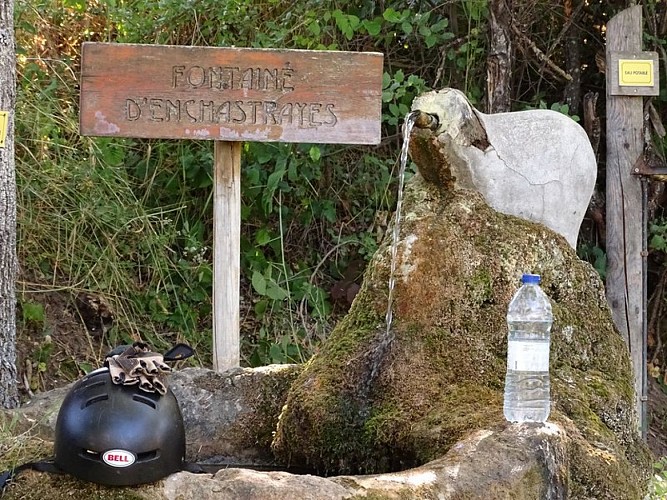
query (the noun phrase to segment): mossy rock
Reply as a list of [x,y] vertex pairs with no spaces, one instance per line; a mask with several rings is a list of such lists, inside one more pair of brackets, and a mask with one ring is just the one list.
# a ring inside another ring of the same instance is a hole
[[414,467],[444,455],[452,445],[477,429],[501,429],[508,425],[501,414],[507,349],[506,308],[524,272],[540,273],[543,288],[551,299],[555,318],[551,345],[552,419],[568,429],[571,498],[640,498],[649,473],[650,453],[638,434],[633,379],[627,348],[614,326],[599,276],[589,264],[580,260],[564,238],[541,225],[496,212],[489,207],[478,193],[464,190],[444,191],[415,175],[406,187],[397,258],[393,324],[388,332],[385,325],[391,250],[386,240],[368,265],[363,284],[348,314],[336,327],[319,354],[311,359],[290,390],[273,445],[274,452],[287,462],[316,468],[321,474],[377,473]]

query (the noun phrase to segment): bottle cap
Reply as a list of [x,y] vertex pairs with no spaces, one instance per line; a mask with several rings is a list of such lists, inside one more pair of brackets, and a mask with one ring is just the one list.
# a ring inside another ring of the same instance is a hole
[[536,274],[523,274],[522,279],[522,283],[527,284],[539,284],[541,280],[541,279],[540,275]]

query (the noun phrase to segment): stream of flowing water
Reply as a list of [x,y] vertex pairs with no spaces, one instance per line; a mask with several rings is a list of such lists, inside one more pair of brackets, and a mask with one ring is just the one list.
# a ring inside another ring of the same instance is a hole
[[[368,402],[369,395],[374,381],[379,371],[385,357],[394,339],[394,334],[392,330],[394,293],[396,278],[397,257],[400,232],[401,212],[405,174],[408,158],[409,139],[413,128],[420,112],[411,112],[406,117],[403,123],[403,142],[399,162],[399,183],[397,197],[397,203],[392,234],[390,272],[388,287],[388,301],[386,315],[386,329],[378,331],[378,342],[368,354],[369,373],[361,385],[359,393],[359,400]],[[360,408],[360,416],[367,418],[369,414],[369,406]]]
[[390,275],[388,285],[388,301],[385,322],[386,320],[385,343],[388,344],[393,340],[393,335],[391,329],[393,317],[393,306],[398,247],[400,232],[401,212],[403,197],[405,171],[408,160],[408,153],[410,136],[420,112],[414,111],[407,114],[403,123],[402,131],[403,135],[402,147],[399,160],[399,172],[398,176],[399,180],[394,225],[392,233]]

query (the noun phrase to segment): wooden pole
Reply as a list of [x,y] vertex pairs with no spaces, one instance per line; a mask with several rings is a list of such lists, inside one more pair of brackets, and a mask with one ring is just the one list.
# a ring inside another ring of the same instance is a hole
[[607,150],[606,173],[607,274],[606,283],[607,295],[615,324],[628,345],[634,370],[637,409],[640,427],[645,437],[646,423],[645,369],[643,331],[644,315],[643,311],[642,238],[642,212],[640,179],[632,175],[632,167],[643,151],[642,126],[643,101],[641,96],[609,95],[613,84],[612,75],[617,74],[611,67],[612,52],[641,52],[642,28],[642,6],[634,6],[613,17],[607,25],[607,45],[606,49],[607,71],[606,140]]
[[240,186],[241,142],[214,141],[214,183],[213,216],[214,231],[213,236],[213,364],[214,370],[220,372],[239,366],[240,359],[239,330],[240,315],[239,311],[240,303],[239,281],[240,277],[240,209],[241,205]]

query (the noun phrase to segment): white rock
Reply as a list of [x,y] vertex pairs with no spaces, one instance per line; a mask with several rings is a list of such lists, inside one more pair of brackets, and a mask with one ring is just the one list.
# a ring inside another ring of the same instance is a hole
[[551,110],[534,110],[486,115],[475,109],[462,92],[454,89],[444,89],[420,95],[413,103],[413,108],[436,116],[439,120],[438,139],[450,153],[451,171],[456,180],[456,186],[479,191],[490,206],[499,212],[520,217],[543,224],[565,237],[571,246],[575,249],[581,223],[592,195],[597,173],[596,159],[588,138],[582,127],[565,115]]

